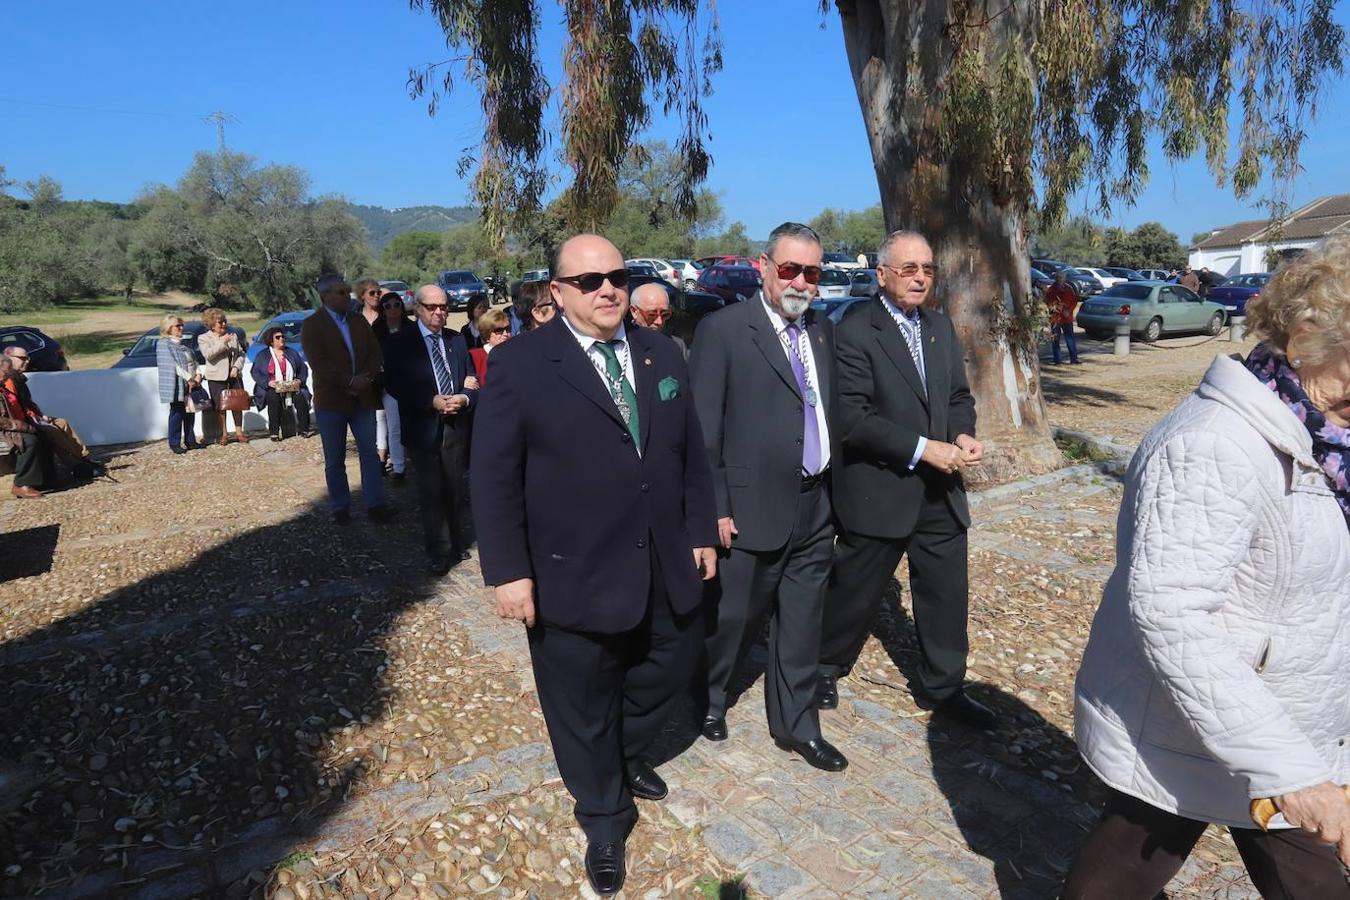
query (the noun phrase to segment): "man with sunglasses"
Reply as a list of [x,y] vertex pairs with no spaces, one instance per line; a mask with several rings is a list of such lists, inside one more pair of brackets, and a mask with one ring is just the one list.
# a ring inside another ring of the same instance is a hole
[[688,357],[688,350],[683,340],[675,335],[668,334],[665,330],[670,321],[671,309],[669,293],[665,287],[655,282],[648,282],[639,286],[632,292],[631,311],[631,319],[634,324],[666,335],[679,347],[683,356]]
[[850,309],[837,328],[837,345],[844,456],[835,473],[835,507],[841,526],[822,629],[820,705],[832,709],[838,702],[836,680],[849,672],[865,643],[887,587],[902,557],[907,557],[915,628],[921,653],[915,700],[921,708],[934,709],[972,726],[986,729],[997,723],[993,712],[965,694],[968,592],[967,539],[970,517],[961,471],[982,461],[983,447],[975,437],[975,405],[966,377],[962,348],[951,321],[939,311],[925,307],[937,275],[931,245],[917,232],[893,231],[878,252],[879,295]]
[[575,799],[575,814],[588,839],[585,869],[596,894],[610,896],[623,886],[626,839],[638,817],[633,797],[662,800],[667,788],[646,757],[675,697],[685,689],[696,667],[701,633],[702,583],[716,574],[716,522],[710,479],[684,361],[672,342],[643,328],[625,328],[628,278],[623,256],[613,244],[598,235],[579,235],[564,242],[553,260],[550,292],[562,315],[494,349],[490,373],[476,415],[471,485],[483,580],[494,588],[498,614],[525,624],[538,695],[561,777]]
[[773,230],[761,258],[763,286],[754,298],[719,310],[702,321],[690,358],[691,377],[713,474],[721,545],[727,555],[722,562],[716,628],[708,637],[708,706],[701,730],[709,741],[727,739],[726,714],[730,684],[767,609],[770,613],[769,657],[764,682],[769,731],[780,748],[797,753],[813,767],[838,772],[847,767],[846,757],[822,737],[815,700],[818,675],[820,626],[834,539],[828,481],[832,461],[838,458],[837,393],[832,322],[809,309],[821,275],[822,247],[818,235],[806,225],[786,223]]
[[415,291],[416,326],[400,328],[390,336],[385,364],[386,388],[398,402],[401,438],[411,460],[415,476],[430,574],[440,577],[468,557],[465,547],[466,476],[472,411],[479,391],[463,336],[445,325],[449,311],[447,293],[435,284],[424,285]]

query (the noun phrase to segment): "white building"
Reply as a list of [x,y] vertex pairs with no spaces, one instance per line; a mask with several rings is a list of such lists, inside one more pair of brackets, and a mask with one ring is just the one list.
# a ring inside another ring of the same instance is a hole
[[1269,255],[1272,251],[1283,256],[1292,255],[1315,244],[1323,238],[1334,233],[1350,233],[1350,193],[1320,198],[1293,212],[1285,221],[1282,228],[1276,228],[1270,220],[1245,221],[1214,229],[1209,236],[1192,247],[1189,252],[1189,264],[1196,270],[1206,267],[1219,274],[1229,276],[1241,273],[1264,272],[1270,270]]

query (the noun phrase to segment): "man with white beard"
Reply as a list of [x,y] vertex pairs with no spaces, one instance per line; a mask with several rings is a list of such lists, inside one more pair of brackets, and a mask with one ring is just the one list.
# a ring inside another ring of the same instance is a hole
[[729,685],[766,610],[771,614],[765,693],[769,730],[777,745],[825,771],[843,771],[848,760],[822,737],[816,706],[820,627],[834,539],[829,493],[830,463],[838,457],[837,390],[832,322],[809,309],[821,274],[822,248],[818,235],[806,225],[786,223],[773,230],[761,258],[763,289],[754,297],[714,313],[701,323],[690,355],[691,385],[710,460],[717,506],[719,539],[724,557],[716,584],[716,625],[708,637],[708,704],[701,731],[709,741],[725,741]]

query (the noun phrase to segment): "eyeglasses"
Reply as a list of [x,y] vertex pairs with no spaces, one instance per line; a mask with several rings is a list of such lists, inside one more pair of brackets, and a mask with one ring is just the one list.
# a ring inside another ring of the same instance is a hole
[[180,329],[184,327],[185,326],[181,323],[175,323],[170,326],[170,329],[178,328]]
[[592,293],[600,289],[606,279],[616,289],[626,288],[629,282],[629,273],[627,269],[617,269],[607,273],[589,272],[573,276],[555,276],[554,280],[576,287],[584,293]]
[[817,266],[808,266],[793,262],[779,263],[771,259],[777,268],[777,276],[784,281],[794,281],[800,274],[808,284],[818,284],[821,274],[821,268]]
[[664,320],[669,318],[670,314],[670,310],[666,309],[660,309],[651,311],[640,310],[641,314],[647,319],[652,320]]
[[930,263],[919,264],[912,262],[908,262],[898,266],[886,264],[882,264],[884,267],[889,268],[896,272],[903,277],[911,277],[915,275],[922,269],[924,276],[930,278],[934,277],[936,273],[936,268],[934,264]]
[[430,312],[441,312],[443,313],[448,311],[448,304],[428,304],[419,301],[418,304]]
[[9,358],[15,361],[29,361],[29,356],[27,355],[8,354]]
[[378,289],[370,289],[363,293],[367,296],[374,295],[378,296],[380,292]]
[[274,342],[280,340],[285,341],[285,334],[276,334],[270,339]]
[[490,333],[494,335],[499,335],[508,334],[510,330],[509,326],[505,326],[492,329]]

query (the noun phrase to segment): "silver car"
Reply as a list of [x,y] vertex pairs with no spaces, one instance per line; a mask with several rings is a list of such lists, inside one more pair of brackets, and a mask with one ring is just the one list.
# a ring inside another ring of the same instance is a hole
[[822,268],[821,275],[818,285],[818,297],[823,300],[843,299],[849,296],[852,283],[851,272],[827,266]]

